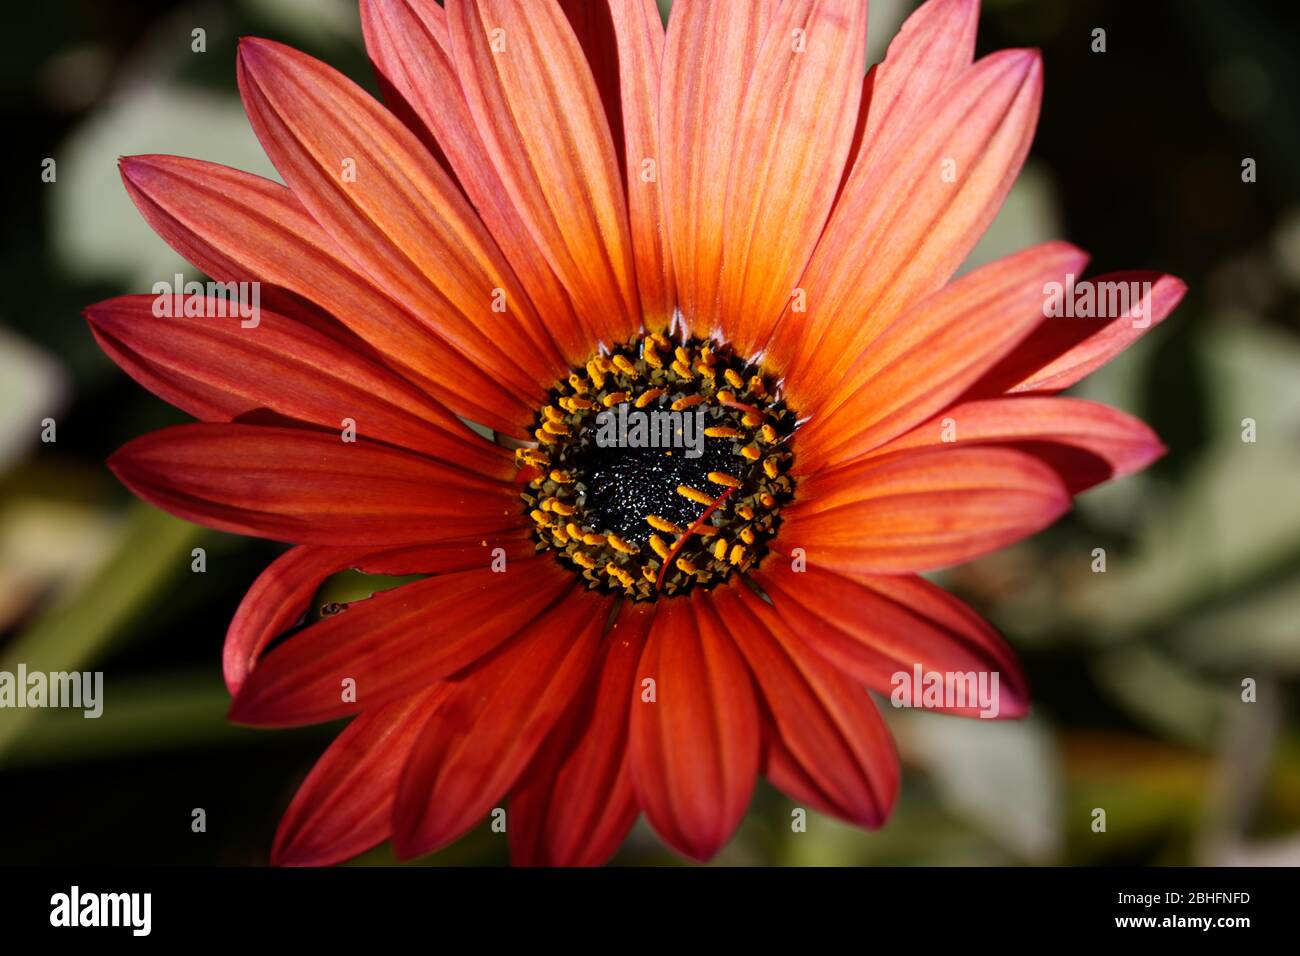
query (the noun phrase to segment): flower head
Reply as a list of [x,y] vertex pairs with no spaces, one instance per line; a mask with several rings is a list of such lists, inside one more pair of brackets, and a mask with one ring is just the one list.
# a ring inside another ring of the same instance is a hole
[[[868,689],[889,695],[899,674],[997,675],[999,717],[1025,714],[1029,693],[1010,648],[984,621],[918,573],[963,562],[1031,535],[1061,516],[1075,492],[1150,464],[1164,449],[1144,424],[1112,408],[1056,395],[1115,355],[1177,304],[1183,284],[1153,272],[1100,277],[1107,304],[1056,318],[1047,289],[1073,293],[1085,254],[1051,241],[952,278],[1002,202],[1026,155],[1040,104],[1041,64],[1035,51],[1010,50],[973,60],[976,0],[929,0],[863,80],[866,0],[676,1],[666,33],[651,0],[362,0],[362,24],[389,108],[323,63],[268,40],[241,43],[237,77],[249,118],[285,185],[197,160],[139,155],[120,164],[129,194],[158,233],[217,283],[258,282],[258,321],[231,320],[217,297],[159,319],[154,296],[123,296],[87,310],[97,341],[137,381],[201,421],[139,437],[113,456],[112,469],[140,497],[196,523],[294,544],[254,583],[230,627],[224,659],[234,721],[275,727],[354,717],[309,775],[283,818],[272,856],[281,863],[339,862],[389,838],[405,857],[441,848],[504,804],[512,853],[520,863],[594,864],[610,858],[639,814],[680,854],[706,860],[735,832],[760,772],[801,804],[868,827],[884,822],[898,791],[898,758]],[[423,577],[342,608],[295,632],[323,579],[345,569]],[[942,698],[938,708],[973,717],[977,702]]]

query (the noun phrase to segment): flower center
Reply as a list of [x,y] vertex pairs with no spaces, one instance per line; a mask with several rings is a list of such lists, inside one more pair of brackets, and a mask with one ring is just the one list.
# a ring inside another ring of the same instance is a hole
[[589,587],[620,592],[640,601],[681,594],[695,587],[711,587],[761,562],[778,527],[780,507],[793,496],[788,443],[797,417],[775,394],[774,383],[723,345],[694,339],[678,346],[663,334],[648,334],[606,355],[597,354],[553,390],[551,402],[540,410],[535,423],[536,448],[519,448],[515,460],[528,482],[521,496],[534,524],[540,549],[555,549],[561,562],[582,575]]

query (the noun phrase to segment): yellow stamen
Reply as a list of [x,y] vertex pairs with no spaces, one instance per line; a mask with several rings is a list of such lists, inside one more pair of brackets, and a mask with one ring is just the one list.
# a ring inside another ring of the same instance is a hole
[[544,431],[553,435],[566,435],[570,434],[570,428],[562,422],[552,421],[547,421],[542,426]]
[[768,444],[774,444],[777,440],[777,435],[774,428],[769,424],[764,423],[759,430],[759,436],[761,440]]
[[765,473],[769,479],[776,479],[779,474],[779,466],[776,459],[769,457],[763,461],[763,468]]
[[630,397],[628,392],[619,391],[610,393],[605,396],[602,403],[608,408],[629,401]]
[[674,523],[655,515],[647,515],[645,519],[649,525],[659,531],[676,535],[680,535],[684,533],[684,529]]
[[706,437],[713,438],[717,438],[736,439],[744,437],[744,434],[738,430],[727,426],[714,426],[706,428],[704,433]]
[[726,558],[728,547],[727,541],[723,538],[719,538],[715,544],[712,552],[715,558],[722,561]]
[[569,555],[574,562],[586,569],[591,570],[596,567],[596,561],[585,553],[580,551],[576,551]]
[[681,378],[688,380],[692,380],[693,376],[688,366],[679,361],[674,361],[671,366],[672,370]]
[[744,380],[742,376],[737,373],[734,369],[729,368],[724,371],[724,375],[727,381],[733,388],[740,389],[744,387]]
[[597,361],[594,357],[586,363],[586,369],[591,380],[598,389],[604,387],[604,375]]
[[678,411],[693,407],[704,402],[704,397],[699,395],[691,395],[675,400],[671,406],[671,410]]
[[685,573],[693,575],[699,573],[694,564],[685,557],[678,557],[675,562],[676,567]]
[[652,388],[638,396],[635,401],[635,405],[638,409],[643,408],[656,400],[664,394],[664,390],[660,388]]
[[649,537],[649,543],[652,549],[661,559],[666,560],[671,552],[671,548],[662,538],[652,533]]
[[757,447],[751,444],[743,447],[738,452],[749,461],[757,461],[761,456],[761,452]]
[[678,494],[692,501],[708,506],[713,505],[714,499],[705,493],[685,485],[679,485],[676,490]]
[[636,367],[631,361],[621,354],[616,354],[613,358],[613,363],[618,370],[635,379],[638,375]]
[[550,479],[555,482],[561,484],[570,484],[574,483],[575,479],[572,475],[564,471],[557,469],[552,469],[549,474]]
[[730,563],[733,565],[738,565],[744,560],[746,553],[745,549],[742,545],[737,545],[732,548],[730,555]]
[[610,534],[606,536],[608,544],[616,550],[628,554],[634,554],[639,553],[639,547],[626,541],[617,535]]
[[728,487],[737,488],[741,486],[742,482],[737,478],[728,474],[720,472],[709,472],[707,477],[710,482]]

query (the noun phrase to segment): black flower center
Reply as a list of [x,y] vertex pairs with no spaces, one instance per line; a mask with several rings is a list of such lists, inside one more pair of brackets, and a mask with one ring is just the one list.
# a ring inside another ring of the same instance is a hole
[[540,549],[555,549],[561,562],[582,575],[590,587],[622,592],[641,601],[714,585],[761,562],[778,527],[780,507],[792,497],[788,441],[796,420],[763,373],[715,342],[692,340],[680,345],[655,333],[593,358],[554,389],[551,402],[540,410],[535,425],[536,448],[521,448],[516,461],[530,478],[522,497],[535,525]]

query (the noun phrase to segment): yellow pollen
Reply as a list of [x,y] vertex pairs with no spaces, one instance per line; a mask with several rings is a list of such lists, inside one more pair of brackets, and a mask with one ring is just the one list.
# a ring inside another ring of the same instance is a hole
[[595,560],[583,552],[577,551],[569,555],[573,561],[586,569],[590,570],[595,568],[596,564]]
[[705,493],[685,485],[679,485],[676,490],[678,494],[692,501],[708,506],[713,505],[714,499]]
[[575,512],[575,507],[555,499],[547,499],[550,506],[549,510],[557,514],[567,517],[572,516]]
[[713,547],[712,552],[717,560],[723,560],[726,558],[728,547],[727,541],[723,538],[719,538]]
[[672,534],[679,535],[684,534],[684,529],[674,523],[655,515],[647,515],[645,519],[649,525],[659,531]]
[[620,391],[621,392],[613,392],[606,395],[603,400],[603,404],[608,408],[629,401],[630,397],[628,393]]
[[656,400],[664,394],[664,390],[660,388],[652,388],[638,396],[635,401],[636,408],[643,408]]
[[565,416],[563,412],[553,406],[548,405],[543,408],[543,413],[547,419],[553,422],[562,422]]
[[550,471],[549,476],[552,481],[561,484],[573,484],[575,480],[572,474],[556,469]]
[[543,424],[543,430],[548,433],[554,435],[566,435],[570,434],[570,428],[562,422],[553,421],[549,421]]
[[732,548],[730,555],[730,563],[734,565],[738,565],[744,560],[746,552],[744,547],[740,545],[737,545]]
[[672,363],[671,368],[679,377],[688,380],[692,380],[693,376],[688,366],[677,360]]
[[635,365],[629,359],[622,355],[615,355],[613,358],[613,363],[618,370],[635,379],[638,375]]
[[674,562],[677,568],[685,573],[694,575],[698,573],[696,566],[685,557],[678,557]]
[[704,396],[694,395],[685,397],[675,400],[670,407],[674,411],[679,411],[699,405],[705,401]]
[[769,424],[765,423],[760,427],[759,434],[761,440],[768,444],[774,444],[777,440],[777,435],[774,428]]
[[706,428],[704,433],[706,437],[715,438],[738,439],[744,437],[744,434],[737,429],[725,426],[712,426]]
[[742,417],[742,424],[751,428],[757,427],[763,423],[763,416],[751,412],[747,412]]
[[724,371],[724,375],[728,383],[734,388],[739,389],[744,387],[744,378],[733,369],[729,368]]
[[777,461],[773,458],[769,457],[763,461],[763,468],[765,473],[769,479],[774,479],[778,477],[779,471],[779,466]]
[[741,448],[739,452],[742,456],[751,461],[756,461],[761,457],[761,453],[757,447],[751,444]]
[[552,523],[549,515],[542,511],[534,508],[529,514],[537,524],[543,527],[549,527]]
[[709,481],[723,486],[735,488],[741,487],[742,483],[738,478],[722,472],[709,472],[707,476]]
[[584,543],[590,546],[599,546],[606,543],[606,536],[596,533],[586,533],[581,536]]
[[586,369],[591,380],[598,389],[603,388],[605,379],[602,371],[595,358],[586,362]]
[[607,537],[607,541],[610,546],[619,551],[626,554],[634,554],[639,553],[639,547],[629,543],[617,535],[610,533]]

